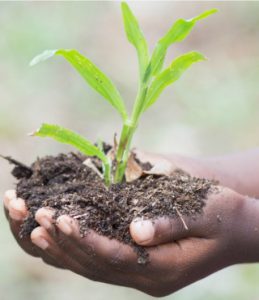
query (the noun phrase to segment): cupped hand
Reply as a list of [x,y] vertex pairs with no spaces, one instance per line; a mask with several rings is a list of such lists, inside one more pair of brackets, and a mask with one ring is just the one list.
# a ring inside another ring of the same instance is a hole
[[[220,173],[214,169],[206,160],[199,158],[194,158],[180,155],[176,154],[170,155],[164,155],[152,153],[136,149],[135,148],[134,152],[137,158],[142,162],[148,162],[152,164],[152,168],[151,172],[154,173],[166,175],[170,176],[175,170],[180,169],[188,173],[192,176],[203,178],[212,179],[217,181],[223,177],[218,175]],[[225,186],[225,182],[224,177],[223,182],[219,182]]]
[[130,226],[131,235],[138,244],[148,247],[149,262],[146,266],[138,264],[136,255],[131,247],[99,235],[91,231],[84,237],[80,236],[78,224],[75,220],[65,215],[59,217],[57,221],[53,220],[54,211],[46,208],[39,209],[36,215],[36,219],[40,226],[32,231],[30,238],[19,239],[18,229],[27,212],[23,200],[15,198],[15,192],[7,192],[4,202],[12,231],[21,247],[28,253],[42,258],[46,263],[70,270],[87,278],[98,281],[135,288],[153,296],[164,296],[176,291],[224,267],[240,262],[257,261],[259,244],[254,237],[258,228],[256,222],[258,211],[256,200],[246,198],[228,189],[218,187],[217,191],[211,193],[206,201],[206,205],[202,214],[195,217],[182,216],[173,219],[163,218],[156,220],[134,220]]

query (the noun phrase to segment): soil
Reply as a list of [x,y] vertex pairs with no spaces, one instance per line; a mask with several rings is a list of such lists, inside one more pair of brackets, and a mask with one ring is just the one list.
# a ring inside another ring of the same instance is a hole
[[[129,225],[134,218],[139,217],[154,219],[163,216],[181,218],[184,226],[184,216],[199,217],[206,202],[206,198],[214,182],[204,179],[192,177],[181,170],[177,170],[170,176],[146,175],[129,183],[114,184],[107,188],[100,177],[89,167],[83,164],[87,157],[77,153],[69,153],[56,156],[47,156],[41,159],[37,159],[30,168],[10,158],[6,158],[15,165],[12,174],[18,179],[17,192],[18,197],[25,199],[29,214],[21,229],[21,236],[28,235],[38,225],[34,218],[35,213],[39,208],[48,206],[56,210],[56,218],[65,213],[78,220],[82,236],[86,235],[90,228],[109,238],[114,238],[124,243],[131,245],[138,254],[138,262],[144,264],[149,260],[145,248],[136,245],[129,234]],[[93,158],[93,162],[100,171],[101,165],[98,159]],[[150,169],[151,164],[143,164],[143,168]]]

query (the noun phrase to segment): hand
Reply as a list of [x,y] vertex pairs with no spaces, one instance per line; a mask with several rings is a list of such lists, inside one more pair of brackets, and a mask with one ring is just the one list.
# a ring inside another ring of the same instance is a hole
[[193,176],[203,178],[219,180],[219,172],[214,169],[216,168],[211,167],[207,161],[200,158],[193,158],[176,154],[170,155],[164,155],[151,153],[142,151],[135,149],[134,152],[139,160],[143,162],[149,162],[153,165],[152,173],[167,175],[171,175],[176,169],[181,169]]
[[159,173],[163,173],[170,175],[177,167],[196,177],[211,179],[218,181],[221,186],[227,187],[241,194],[259,198],[259,186],[258,182],[259,166],[259,149],[253,149],[244,152],[216,157],[210,157],[206,158],[200,157],[189,157],[176,154],[168,155],[163,155],[148,153],[140,151],[135,151],[139,159],[145,161],[149,161],[154,164],[155,170]]
[[[10,228],[17,242],[22,249],[27,253],[35,257],[41,257],[46,263],[56,267],[62,268],[62,266],[55,261],[50,257],[46,255],[41,249],[42,247],[36,247],[32,240],[33,236],[20,237],[19,232],[20,234],[21,227],[24,219],[27,217],[28,213],[24,200],[16,197],[16,192],[13,190],[9,190],[5,193],[3,202],[4,206],[5,216],[9,222]],[[42,231],[44,232],[44,228],[39,228],[38,226],[36,233]]]
[[[98,235],[92,231],[84,238],[80,237],[78,225],[76,221],[67,216],[60,216],[55,224],[52,218],[54,212],[43,207],[36,214],[36,219],[40,226],[32,231],[31,239],[20,240],[17,235],[17,226],[26,215],[26,211],[23,200],[15,198],[15,192],[8,192],[5,197],[5,203],[12,231],[23,249],[29,253],[40,257],[49,264],[65,268],[90,279],[134,288],[154,296],[162,296],[167,295],[220,269],[236,263],[258,261],[258,255],[259,243],[256,236],[259,227],[258,216],[259,210],[257,200],[246,198],[228,189],[220,188],[218,191],[209,195],[203,214],[193,218],[187,217],[171,219],[160,219],[155,221],[154,225],[148,221],[138,221],[132,222],[130,229],[132,236],[139,244],[149,246],[148,250],[151,262],[144,266],[138,264],[136,255],[130,247],[113,240]],[[183,219],[187,226],[188,230],[183,227]]]

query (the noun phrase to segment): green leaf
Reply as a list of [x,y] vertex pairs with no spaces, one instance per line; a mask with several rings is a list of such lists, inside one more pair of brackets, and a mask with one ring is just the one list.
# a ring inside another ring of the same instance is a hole
[[135,47],[137,51],[139,63],[140,75],[142,79],[144,75],[149,61],[149,53],[147,43],[145,38],[139,26],[138,22],[136,18],[133,14],[127,3],[123,2],[122,1],[121,6],[123,16],[125,31],[128,39],[130,43],[132,43]]
[[70,130],[57,125],[43,123],[41,126],[37,131],[32,134],[34,136],[45,137],[49,137],[57,141],[62,143],[71,145],[79,150],[79,151],[88,156],[95,156],[97,157],[105,163],[107,163],[107,158],[104,153],[89,141],[80,135]]
[[178,57],[171,63],[170,67],[166,69],[157,76],[152,83],[148,91],[144,108],[144,111],[154,103],[165,88],[165,87],[179,79],[186,70],[194,63],[200,61],[205,60],[205,58],[201,53],[193,51],[185,54]]
[[197,21],[201,20],[217,12],[217,9],[208,10],[193,18],[188,20],[180,19],[176,21],[170,29],[165,35],[165,36],[160,39],[156,45],[151,58],[151,66],[152,74],[155,75],[159,73],[163,66],[164,61],[166,54],[168,48],[171,44],[183,41],[189,34],[193,28]]
[[89,59],[85,57],[76,50],[70,50],[60,49],[58,50],[47,50],[33,59],[30,63],[31,67],[32,66],[42,61],[44,61],[55,55],[60,55],[64,57],[80,74],[88,83],[91,87],[101,94],[112,106],[116,108],[121,115],[124,121],[127,119],[127,115],[125,106],[120,94],[111,80],[92,63]]
[[206,11],[195,17],[190,20],[192,21],[196,21],[206,18],[210,15],[215,13],[218,12],[218,9],[214,9],[216,8],[212,9]]

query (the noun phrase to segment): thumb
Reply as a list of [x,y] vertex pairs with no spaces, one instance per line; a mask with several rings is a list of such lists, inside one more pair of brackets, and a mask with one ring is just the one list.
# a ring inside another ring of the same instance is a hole
[[157,245],[171,242],[185,238],[191,236],[195,234],[193,225],[194,221],[186,216],[186,219],[180,218],[176,218],[162,217],[154,220],[146,219],[141,219],[139,218],[132,221],[130,225],[130,233],[133,239],[137,244],[145,246],[153,246]]

